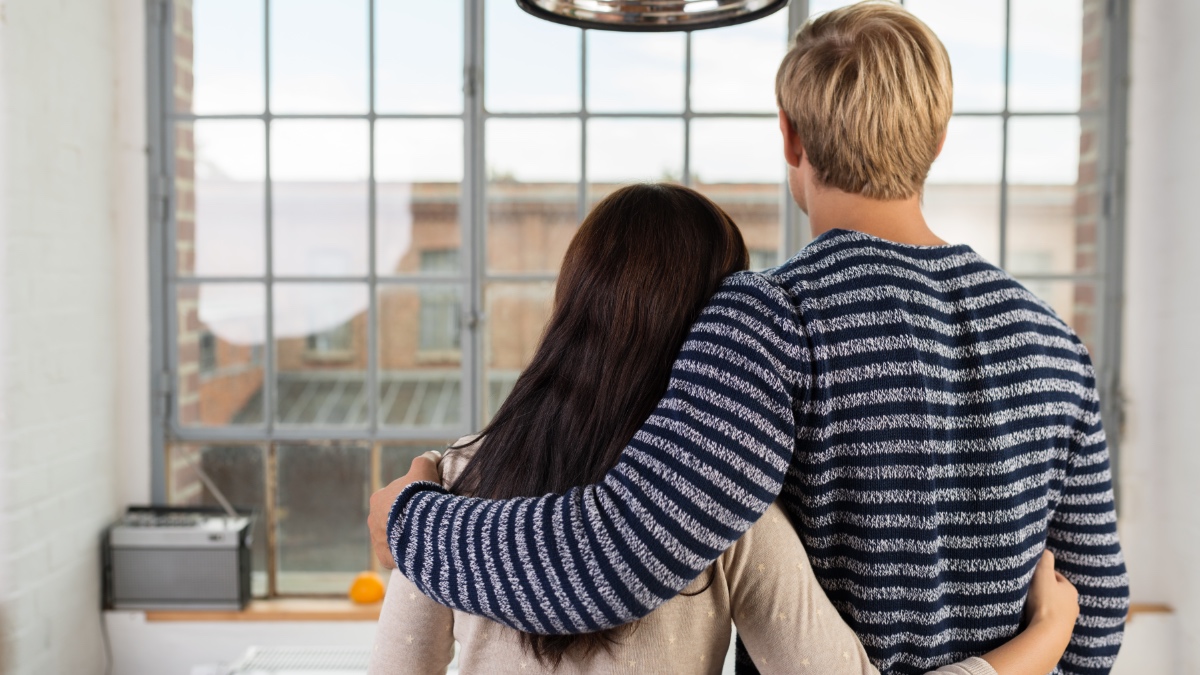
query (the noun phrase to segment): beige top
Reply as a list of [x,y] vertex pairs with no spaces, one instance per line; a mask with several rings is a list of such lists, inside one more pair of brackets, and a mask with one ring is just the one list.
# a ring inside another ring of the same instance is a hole
[[[673,597],[642,620],[609,652],[600,652],[584,660],[568,656],[554,673],[721,674],[733,624],[762,674],[781,673],[824,675],[878,675],[859,640],[834,608],[816,581],[803,546],[783,510],[773,504],[759,521],[684,592],[696,593],[712,578],[711,586],[695,595]],[[382,608],[369,671],[371,675],[432,675],[445,673],[454,655],[454,641],[460,643],[460,670],[463,675],[481,673],[526,675],[551,672],[520,647],[518,632],[488,619],[450,610],[425,597],[408,579],[393,570]],[[972,658],[933,672],[945,675],[998,675],[984,659]],[[441,464],[444,484],[450,484],[469,460],[470,450],[449,451]]]

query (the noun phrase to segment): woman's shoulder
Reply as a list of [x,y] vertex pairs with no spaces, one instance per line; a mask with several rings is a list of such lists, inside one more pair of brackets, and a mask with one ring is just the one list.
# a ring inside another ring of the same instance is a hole
[[443,485],[448,487],[457,479],[474,455],[481,437],[480,433],[461,437],[445,451],[439,465]]
[[795,529],[785,510],[777,502],[771,504],[760,519],[737,541],[722,556],[721,561],[728,572],[743,572],[760,564],[783,560],[791,560],[803,555],[804,560],[796,561],[801,563],[807,560],[803,546]]

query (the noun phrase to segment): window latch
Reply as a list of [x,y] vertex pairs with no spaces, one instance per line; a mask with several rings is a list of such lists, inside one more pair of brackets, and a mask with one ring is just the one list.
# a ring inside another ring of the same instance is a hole
[[464,327],[470,330],[475,330],[482,324],[486,322],[487,316],[486,312],[484,312],[473,310],[467,310],[463,312],[463,323]]

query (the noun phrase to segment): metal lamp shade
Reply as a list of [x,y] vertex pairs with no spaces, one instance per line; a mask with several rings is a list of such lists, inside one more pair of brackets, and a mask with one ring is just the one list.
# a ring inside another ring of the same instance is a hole
[[617,31],[646,32],[686,31],[726,26],[752,21],[771,14],[787,5],[788,0],[517,0],[518,5],[527,12],[542,19],[582,28]]

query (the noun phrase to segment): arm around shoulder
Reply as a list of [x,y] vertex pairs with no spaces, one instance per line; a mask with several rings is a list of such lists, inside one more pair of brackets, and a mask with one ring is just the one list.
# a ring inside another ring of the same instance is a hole
[[426,594],[449,607],[488,617],[519,630],[549,635],[588,632],[617,626],[639,618],[678,593],[756,521],[781,490],[795,442],[795,422],[792,411],[802,350],[792,299],[770,279],[750,272],[730,276],[697,319],[674,365],[668,391],[601,483],[575,488],[563,495],[494,501],[452,496],[434,485],[409,486],[396,501],[389,524],[389,540],[398,568]]

